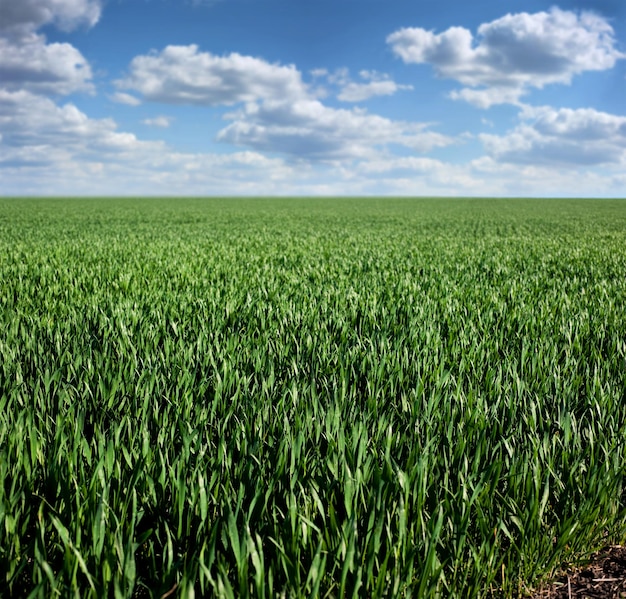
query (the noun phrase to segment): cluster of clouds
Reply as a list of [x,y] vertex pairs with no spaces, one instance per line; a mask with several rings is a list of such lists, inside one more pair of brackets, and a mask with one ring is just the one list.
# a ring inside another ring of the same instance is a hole
[[[113,119],[92,119],[72,103],[64,101],[64,97],[77,92],[94,93],[93,75],[89,64],[79,50],[67,43],[50,43],[38,31],[43,25],[53,25],[65,31],[95,26],[101,14],[102,3],[95,0],[0,0],[0,172],[3,192],[32,194],[51,193],[89,194],[94,193],[161,193],[165,189],[172,193],[206,193],[207,188],[217,192],[251,194],[262,193],[264,188],[256,182],[269,178],[277,191],[283,182],[295,178],[294,172],[280,161],[247,150],[223,155],[178,153],[160,141],[141,141],[134,133],[121,132]],[[166,127],[172,122],[170,118],[161,116],[142,121],[147,126]],[[114,99],[136,106],[142,103],[136,97],[118,91]]]
[[520,115],[520,124],[504,136],[485,134],[480,136],[489,155],[500,162],[510,164],[540,164],[561,168],[575,168],[605,165],[626,166],[626,117],[614,115],[592,109],[555,109],[551,107],[538,107],[524,106]]
[[[40,30],[46,24],[67,31],[95,26],[102,12],[102,0],[0,0],[0,170],[17,191],[40,194],[32,172],[56,192],[97,193],[114,180],[120,187],[109,192],[167,193],[335,193],[546,194],[570,187],[574,172],[580,193],[611,193],[611,186],[625,185],[619,174],[626,165],[626,118],[594,110],[529,106],[521,100],[535,88],[567,84],[583,72],[609,69],[626,56],[618,50],[610,23],[596,15],[553,9],[547,12],[510,14],[480,26],[475,34],[460,26],[438,33],[418,28],[404,28],[390,34],[386,41],[393,54],[409,65],[429,64],[438,76],[461,84],[449,97],[485,109],[498,103],[518,106],[518,123],[505,134],[476,134],[485,155],[459,166],[427,156],[431,151],[464,142],[436,131],[430,123],[396,120],[370,113],[359,104],[376,97],[413,92],[412,85],[398,83],[384,73],[362,70],[354,81],[347,70],[313,70],[308,83],[295,65],[275,63],[236,53],[219,56],[200,49],[197,45],[171,46],[132,58],[125,76],[115,81],[111,101],[130,106],[152,103],[164,106],[226,107],[225,122],[216,139],[236,151],[222,154],[179,153],[160,141],[142,141],[132,133],[120,132],[113,119],[92,119],[62,97],[77,93],[96,94],[91,67],[79,50],[68,43],[49,43]],[[159,116],[139,121],[147,127],[168,128],[174,120],[169,116]],[[609,178],[590,170],[578,173],[580,167],[615,169]],[[325,99],[332,94],[341,105],[332,107]]]
[[[168,46],[160,52],[135,57],[130,64],[128,75],[115,83],[121,91],[116,98],[123,103],[142,101],[179,105],[240,107],[224,117],[232,122],[218,133],[217,140],[261,152],[279,153],[293,160],[336,162],[340,160],[374,158],[386,145],[395,144],[420,152],[424,152],[453,143],[448,137],[428,130],[427,124],[396,121],[369,113],[361,108],[333,108],[323,103],[318,96],[319,90],[304,82],[301,72],[293,65],[273,64],[259,58],[234,53],[222,56],[200,51],[197,45]],[[376,94],[369,89],[379,84],[394,83],[375,74],[366,73],[361,76],[371,80],[365,84],[346,83],[338,97],[341,101],[350,95],[355,102]]]
[[81,53],[71,45],[66,43],[48,43],[45,36],[36,32],[44,25],[54,25],[64,30],[71,30],[81,26],[91,27],[96,24],[100,17],[101,7],[99,0],[0,0],[0,80],[4,89],[49,94],[63,95],[78,91],[93,91],[91,67]]
[[[464,100],[481,108],[488,108],[495,104],[512,104],[519,107],[518,124],[504,135],[478,134],[486,153],[485,157],[472,163],[477,170],[507,172],[514,166],[535,167],[524,171],[527,175],[540,173],[550,179],[565,182],[579,167],[613,166],[626,167],[626,117],[610,114],[590,108],[577,109],[531,106],[520,101],[533,88],[541,88],[549,84],[569,84],[575,75],[588,71],[610,69],[626,55],[617,50],[612,28],[604,19],[589,13],[578,14],[554,9],[546,13],[509,15],[479,27],[477,40],[467,29],[455,27],[439,34],[415,28],[399,30],[388,37],[388,42],[396,54],[406,63],[426,63],[431,65],[439,76],[455,80],[466,87],[451,92],[450,97],[456,100]],[[598,182],[603,187],[601,176],[585,176],[585,180]],[[623,185],[623,178],[618,175],[612,180]]]
[[99,0],[0,0],[0,160],[0,166],[5,172],[11,168],[69,164],[76,161],[101,164],[102,159],[120,162],[128,152],[150,149],[157,152],[163,144],[139,141],[133,134],[119,132],[113,119],[90,119],[71,103],[61,104],[56,99],[77,92],[94,93],[91,67],[79,50],[66,43],[48,43],[44,35],[36,33],[43,25],[52,24],[64,30],[95,26],[102,12]]
[[605,19],[590,13],[579,14],[554,8],[548,12],[510,14],[479,27],[476,38],[467,28],[453,27],[439,34],[419,28],[404,28],[388,36],[387,41],[398,56],[407,64],[430,64],[439,77],[455,80],[465,86],[451,94],[452,99],[464,100],[483,108],[502,103],[517,103],[532,88],[542,88],[549,84],[569,84],[575,75],[588,71],[598,71],[612,68],[618,60],[626,56],[617,50],[612,27]]

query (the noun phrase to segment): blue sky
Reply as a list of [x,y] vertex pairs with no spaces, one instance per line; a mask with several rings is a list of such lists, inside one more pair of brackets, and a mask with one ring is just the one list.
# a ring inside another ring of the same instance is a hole
[[0,0],[0,195],[348,195],[589,196],[626,197],[626,4],[621,0],[564,0],[556,4],[541,1],[373,0]]

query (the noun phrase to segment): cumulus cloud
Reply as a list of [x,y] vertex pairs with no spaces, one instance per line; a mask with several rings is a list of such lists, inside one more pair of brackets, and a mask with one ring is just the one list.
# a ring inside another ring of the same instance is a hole
[[49,98],[26,91],[0,90],[0,170],[4,193],[29,194],[120,194],[137,193],[144,194],[183,193],[187,194],[226,193],[277,193],[289,178],[294,182],[306,176],[307,168],[298,167],[297,172],[282,160],[247,151],[230,154],[196,154],[175,152],[162,141],[143,141],[131,133],[119,131],[114,119],[91,119],[71,103],[59,106]]
[[92,74],[89,64],[79,51],[71,45],[66,43],[46,44],[44,36],[31,34],[16,42],[10,39],[0,38],[0,85],[9,90],[27,90],[40,93],[53,94],[67,94],[77,91],[90,91],[94,88],[91,82]]
[[616,61],[626,56],[617,50],[613,30],[607,20],[591,13],[575,13],[554,8],[547,12],[510,14],[479,27],[475,38],[469,30],[462,27],[453,27],[439,34],[419,28],[405,28],[392,33],[387,39],[394,52],[406,63],[431,64],[440,77],[454,79],[467,87],[452,93],[453,98],[462,99],[482,107],[503,103],[515,103],[532,88],[540,88],[553,83],[569,84],[574,76],[584,72],[611,69]]
[[[297,162],[249,150],[221,154],[176,152],[162,142],[138,140],[135,135],[119,131],[112,119],[91,119],[71,103],[59,106],[50,99],[26,91],[12,92],[0,90],[0,167],[4,193],[61,194],[263,194],[314,195],[319,194],[486,195],[616,195],[623,194],[624,168],[616,166],[613,172],[588,169],[563,169],[553,163],[503,162],[504,155],[485,156],[468,164],[453,164],[427,157],[393,155],[384,151],[373,153],[358,136],[348,142],[356,145],[331,149],[342,155],[354,155],[360,143],[371,151],[355,161],[319,162],[311,161]],[[525,124],[534,126],[541,135],[599,143],[605,137],[623,150],[624,118],[593,111],[561,111],[545,108],[525,108]],[[351,117],[352,111],[343,111],[338,115],[318,106],[322,120],[326,117],[330,128],[333,118]],[[372,136],[390,134],[389,123],[379,122]],[[291,114],[291,126],[301,126]],[[357,115],[365,119],[371,115],[361,111]],[[360,124],[356,121],[351,126],[352,132]],[[407,133],[401,127],[395,134]]]
[[351,81],[344,84],[338,96],[339,100],[347,102],[360,102],[376,96],[387,96],[392,95],[401,90],[412,90],[412,86],[398,84],[387,75],[368,71],[361,71],[360,76],[368,82],[364,83],[356,83]]
[[98,21],[101,13],[101,0],[0,0],[0,31],[3,35],[20,36],[31,33],[46,24],[51,24],[63,30],[69,31],[81,26],[91,27]]
[[482,134],[480,137],[489,156],[500,163],[546,165],[575,168],[583,166],[588,167],[603,165],[619,165],[626,166],[626,117],[601,112],[590,108],[576,109],[525,106],[520,115],[521,123],[505,135]]
[[249,102],[264,98],[298,99],[307,95],[306,87],[302,81],[300,72],[292,65],[286,66],[269,63],[261,59],[234,53],[224,56],[217,56],[207,52],[200,52],[197,45],[183,46],[168,46],[161,52],[136,57],[131,61],[129,76],[117,82],[118,88],[137,91],[147,100],[175,104],[191,104],[207,106],[232,105],[241,102]]
[[70,103],[58,107],[51,99],[22,90],[15,92],[0,90],[0,132],[2,136],[0,147],[0,163],[10,160],[14,162],[21,156],[40,156],[42,160],[52,160],[58,151],[82,161],[98,156],[98,159],[123,160],[125,152],[141,150],[159,152],[164,146],[159,142],[144,142],[139,140],[131,133],[118,132],[116,123],[111,119],[91,119]]
[[336,109],[326,106],[314,98],[287,102],[278,100],[246,104],[244,109],[228,116],[234,122],[218,133],[218,139],[232,144],[246,146],[259,151],[280,152],[296,158],[315,160],[330,160],[355,159],[374,156],[381,148],[391,144],[398,144],[422,152],[452,144],[455,140],[428,130],[425,124],[395,121],[357,109]]
[[101,9],[99,0],[0,0],[0,87],[7,90],[26,90],[38,93],[61,95],[81,91],[93,91],[92,73],[88,62],[76,48],[67,43],[46,43],[45,36],[37,34],[36,30],[47,23],[69,31],[81,25],[92,26],[98,21]]
[[[398,144],[420,151],[424,151],[454,143],[450,138],[427,130],[427,125],[394,121],[359,110],[339,110],[324,105],[303,81],[300,72],[292,65],[271,64],[259,58],[234,54],[219,56],[199,51],[197,46],[168,46],[161,52],[136,57],[131,63],[128,76],[116,84],[122,89],[130,89],[141,94],[147,100],[166,103],[212,106],[244,105],[224,117],[233,122],[218,133],[218,140],[258,151],[278,152],[294,158],[313,160],[334,160],[369,156],[385,145]],[[348,83],[348,74],[345,69],[331,74],[317,69],[316,75],[338,84]],[[384,76],[364,71],[361,76],[377,84]],[[352,94],[363,98],[373,92],[356,89]]]

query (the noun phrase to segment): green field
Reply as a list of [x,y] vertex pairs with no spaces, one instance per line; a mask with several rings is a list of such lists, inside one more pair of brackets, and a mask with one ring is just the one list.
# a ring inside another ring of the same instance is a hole
[[116,200],[0,199],[0,589],[9,597],[162,597],[246,596],[263,597],[512,597],[527,590],[560,565],[626,538],[626,201],[595,200],[221,199]]

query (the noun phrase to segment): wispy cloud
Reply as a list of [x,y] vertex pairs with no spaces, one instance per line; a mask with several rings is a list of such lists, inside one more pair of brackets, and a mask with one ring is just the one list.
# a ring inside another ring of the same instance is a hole
[[132,106],[138,106],[142,103],[140,99],[133,95],[122,92],[116,92],[109,96],[110,100],[116,103]]
[[389,75],[372,71],[362,70],[359,74],[361,78],[366,83],[357,83],[352,81],[348,81],[343,84],[340,92],[337,96],[339,100],[347,102],[362,102],[377,96],[390,96],[401,90],[412,90],[413,86],[407,85],[399,84],[392,80]]
[[162,116],[158,116],[154,118],[149,118],[142,120],[142,124],[149,126],[161,128],[166,128],[170,127],[172,119],[170,117]]

